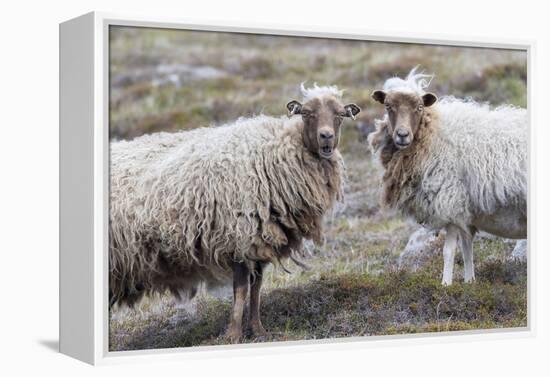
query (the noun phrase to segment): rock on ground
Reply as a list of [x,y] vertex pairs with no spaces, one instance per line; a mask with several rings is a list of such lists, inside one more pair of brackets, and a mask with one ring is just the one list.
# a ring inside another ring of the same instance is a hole
[[414,271],[418,269],[435,253],[440,249],[439,243],[438,241],[440,237],[438,230],[434,230],[423,227],[421,227],[413,233],[410,237],[405,248],[401,253],[398,261],[400,268],[410,269]]
[[511,254],[512,259],[526,260],[527,258],[527,240],[518,240]]

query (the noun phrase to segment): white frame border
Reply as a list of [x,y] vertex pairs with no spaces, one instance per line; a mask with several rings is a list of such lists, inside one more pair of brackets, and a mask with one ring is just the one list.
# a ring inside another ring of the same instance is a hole
[[[531,337],[535,337],[535,288],[532,283],[536,281],[535,270],[531,267],[536,264],[534,249],[535,234],[533,198],[535,197],[534,164],[535,128],[533,124],[533,58],[536,43],[532,40],[520,40],[453,36],[419,33],[379,32],[368,30],[289,25],[210,21],[133,16],[93,12],[85,15],[94,19],[94,162],[94,256],[93,275],[94,339],[88,340],[94,344],[93,360],[84,360],[96,364],[109,364],[125,362],[224,357],[319,351],[395,346],[404,346],[440,343],[480,341]],[[108,192],[109,158],[108,154],[109,104],[108,66],[109,56],[109,28],[111,26],[125,26],[247,33],[363,40],[387,42],[431,44],[455,46],[522,50],[527,52],[527,107],[530,121],[529,134],[529,190],[528,207],[529,211],[528,272],[528,324],[526,328],[478,330],[407,335],[356,337],[332,339],[217,346],[208,346],[132,351],[108,351]]]

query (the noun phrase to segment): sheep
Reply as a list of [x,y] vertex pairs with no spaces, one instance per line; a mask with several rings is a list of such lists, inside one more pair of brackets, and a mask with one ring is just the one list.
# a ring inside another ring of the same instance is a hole
[[455,249],[458,242],[464,256],[464,280],[469,283],[475,279],[473,256],[473,237],[479,229],[501,237],[523,239],[527,236],[527,113],[525,109],[508,105],[490,109],[489,105],[451,97],[445,97],[438,101],[436,95],[425,91],[433,76],[416,72],[416,66],[405,79],[394,77],[386,81],[382,90],[376,90],[371,94],[374,100],[385,105],[386,113],[383,118],[376,121],[377,131],[369,136],[369,144],[384,168],[382,198],[383,206],[396,209],[420,223],[432,228],[446,230],[446,238],[443,250],[444,260],[442,284],[448,285],[452,284]]
[[288,117],[271,117],[263,115],[250,118],[241,118],[232,124],[171,133],[156,133],[139,137],[131,141],[111,142],[109,293],[110,304],[133,304],[143,296],[167,291],[181,298],[192,299],[200,283],[212,288],[233,281],[233,307],[226,335],[233,343],[241,339],[243,310],[250,289],[249,321],[253,334],[259,337],[267,335],[260,321],[260,291],[264,266],[288,258],[300,264],[296,257],[305,238],[320,243],[322,235],[322,218],[342,196],[344,165],[338,147],[343,118],[353,118],[361,110],[356,104],[341,105],[342,91],[335,86],[317,86],[307,89],[301,84],[304,103],[294,100],[287,103]]

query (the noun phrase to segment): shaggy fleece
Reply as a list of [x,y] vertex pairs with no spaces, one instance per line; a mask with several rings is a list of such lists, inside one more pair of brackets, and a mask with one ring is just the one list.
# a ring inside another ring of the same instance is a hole
[[259,116],[218,127],[203,128],[175,133],[159,133],[143,136],[134,140],[111,143],[110,232],[110,302],[132,304],[147,293],[169,291],[181,297],[192,297],[199,283],[211,286],[225,283],[230,274],[232,261],[250,263],[261,261],[276,262],[299,251],[303,239],[321,240],[322,217],[342,195],[344,167],[341,155],[336,151],[331,160],[320,159],[306,150],[302,137],[303,125],[301,117],[285,118]]
[[431,107],[426,109],[413,146],[403,150],[397,150],[388,131],[389,121],[387,115],[376,123],[377,131],[369,137],[372,148],[377,152],[385,169],[383,195],[383,203],[413,217],[420,223],[436,228],[440,228],[451,223],[466,229],[476,215],[495,212],[500,208],[515,207],[527,214],[527,113],[525,109],[509,106],[502,106],[491,110],[490,105],[449,97],[445,97]]

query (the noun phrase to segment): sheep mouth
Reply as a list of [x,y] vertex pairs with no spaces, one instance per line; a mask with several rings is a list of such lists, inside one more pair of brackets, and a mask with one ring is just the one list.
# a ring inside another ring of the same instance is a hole
[[404,149],[406,148],[411,144],[410,141],[403,141],[399,140],[401,141],[394,141],[395,146],[399,149]]
[[333,147],[329,146],[324,146],[320,148],[319,152],[322,158],[330,158],[334,154],[334,150]]

